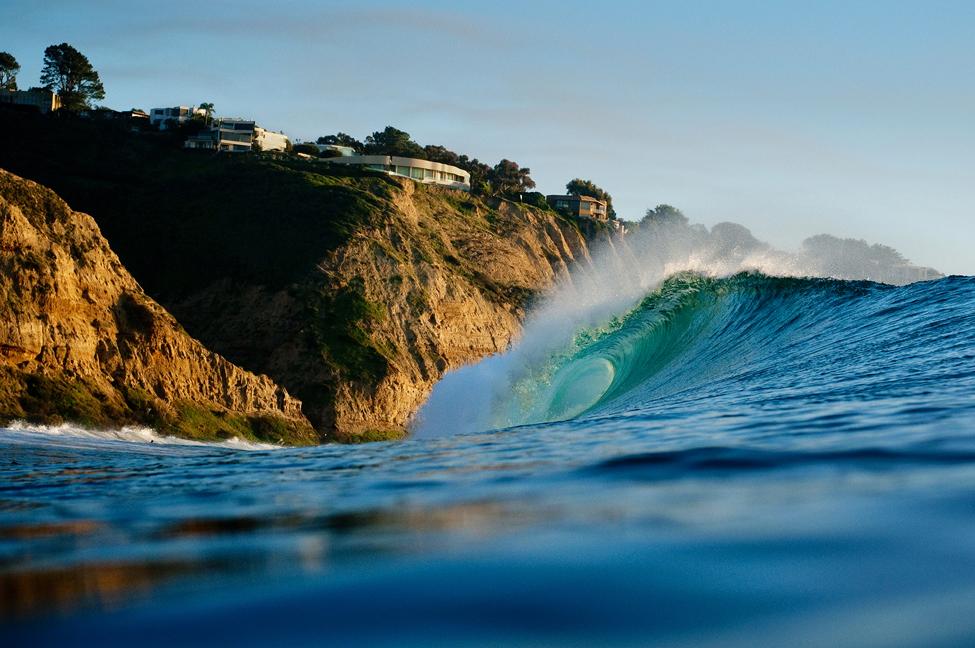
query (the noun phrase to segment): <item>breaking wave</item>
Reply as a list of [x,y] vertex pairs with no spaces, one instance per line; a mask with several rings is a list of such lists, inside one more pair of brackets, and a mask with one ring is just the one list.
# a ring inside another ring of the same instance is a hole
[[416,433],[433,435],[602,416],[646,415],[697,402],[713,410],[724,401],[753,400],[766,408],[788,399],[848,402],[867,396],[876,400],[892,390],[909,389],[916,378],[929,385],[949,377],[938,376],[939,363],[972,347],[975,337],[975,278],[955,277],[897,287],[865,281],[769,276],[753,271],[722,278],[681,271],[650,291],[638,304],[596,324],[580,326],[561,342],[526,351],[524,342],[510,352],[448,375],[435,391],[417,422]]

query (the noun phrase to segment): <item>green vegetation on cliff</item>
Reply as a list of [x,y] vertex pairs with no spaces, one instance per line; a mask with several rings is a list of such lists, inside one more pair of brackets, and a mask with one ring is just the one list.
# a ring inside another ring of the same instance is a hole
[[[94,215],[101,229],[128,268],[152,295],[177,296],[192,286],[226,277],[282,287],[307,271],[325,252],[342,244],[355,229],[367,225],[380,206],[378,198],[390,182],[386,176],[349,169],[329,169],[328,176],[316,172],[316,163],[274,156],[223,156],[181,150],[178,139],[168,133],[132,133],[122,124],[64,115],[46,116],[0,111],[0,126],[11,134],[0,151],[0,167],[53,188],[75,209]],[[254,241],[261,241],[260,254],[255,254]]]
[[121,400],[89,381],[21,372],[0,366],[0,426],[17,420],[46,425],[57,425],[67,422],[89,428],[111,428],[123,425],[149,426],[162,435],[209,442],[233,439],[287,445],[310,445],[318,441],[305,425],[268,415],[247,415],[219,409],[212,409],[190,401],[180,401],[168,406],[144,390],[123,388]]
[[326,162],[271,155],[228,156],[180,149],[178,138],[168,133],[132,133],[120,124],[60,116],[45,117],[0,111],[0,126],[13,134],[0,153],[0,166],[56,189],[74,208],[92,214],[116,253],[148,293],[172,312],[191,335],[244,369],[269,376],[302,401],[302,411],[325,439],[356,440],[401,436],[406,420],[445,371],[504,349],[517,330],[529,300],[588,251],[578,224],[554,212],[542,201],[536,207],[493,197],[474,196],[354,168],[328,166]]
[[151,300],[119,262],[90,216],[73,211],[48,188],[0,170],[0,424],[16,419],[45,424],[68,422],[90,427],[114,427],[122,425],[150,425],[161,433],[202,440],[237,438],[292,444],[310,444],[320,440],[301,411],[301,404],[268,378],[244,371],[193,340],[160,305]]

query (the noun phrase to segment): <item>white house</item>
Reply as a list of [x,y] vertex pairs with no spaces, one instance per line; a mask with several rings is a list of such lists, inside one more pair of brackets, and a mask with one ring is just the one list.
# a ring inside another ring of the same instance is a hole
[[261,151],[286,151],[290,143],[289,139],[283,133],[279,132],[270,131],[255,125],[254,134],[254,141],[259,147]]
[[331,158],[326,160],[331,164],[353,165],[384,172],[390,175],[410,178],[419,182],[430,184],[435,184],[464,191],[470,191],[470,175],[467,171],[451,165],[419,159],[395,156],[375,155],[356,155]]
[[255,144],[259,146],[261,151],[283,151],[287,149],[289,144],[288,138],[282,133],[273,132],[256,125],[255,121],[233,118],[221,118],[216,120],[212,128],[190,137],[184,143],[184,148],[213,150],[236,153],[252,151]]
[[190,119],[195,115],[205,117],[206,113],[203,109],[184,106],[175,106],[177,107],[157,108],[151,109],[149,117],[151,125],[156,127],[162,130],[166,130],[170,124],[181,125]]

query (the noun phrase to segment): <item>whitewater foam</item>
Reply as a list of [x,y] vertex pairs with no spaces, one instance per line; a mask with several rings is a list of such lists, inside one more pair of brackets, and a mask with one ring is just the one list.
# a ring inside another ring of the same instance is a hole
[[179,438],[160,434],[151,428],[136,426],[124,426],[117,428],[92,429],[69,423],[54,425],[34,424],[17,420],[0,429],[0,433],[7,442],[20,442],[36,444],[56,439],[59,446],[72,445],[82,447],[92,442],[99,447],[104,447],[104,442],[117,442],[127,447],[164,446],[184,446],[215,447],[249,451],[277,449],[282,446],[248,441],[235,437],[220,442],[205,442]]

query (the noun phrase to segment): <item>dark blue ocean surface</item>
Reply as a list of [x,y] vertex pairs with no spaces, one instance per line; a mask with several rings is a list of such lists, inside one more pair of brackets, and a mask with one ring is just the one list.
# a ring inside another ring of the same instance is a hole
[[361,446],[253,450],[88,438],[61,430],[0,430],[0,645],[360,644],[399,645],[613,644],[695,646],[975,646],[975,279],[955,277],[897,288],[867,283],[740,276],[717,280],[688,276],[673,278],[635,309],[598,331],[587,331],[532,378],[538,384],[518,391],[520,427]]

